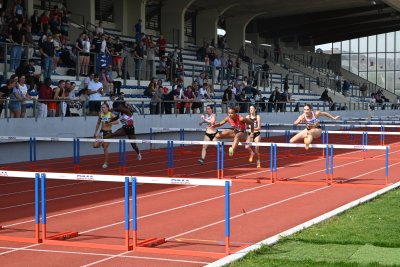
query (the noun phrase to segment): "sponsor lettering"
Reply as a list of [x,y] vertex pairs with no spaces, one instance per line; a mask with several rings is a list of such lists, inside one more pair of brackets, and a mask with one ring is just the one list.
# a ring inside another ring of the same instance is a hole
[[185,185],[189,185],[191,184],[189,179],[177,178],[171,178],[171,184],[178,184]]
[[8,176],[8,172],[6,171],[0,171],[0,176]]
[[94,176],[92,175],[81,174],[77,174],[76,177],[77,180],[94,180]]
[[11,140],[15,140],[18,138],[15,136],[9,136],[8,139]]
[[356,149],[363,149],[366,147],[362,145],[354,145],[356,146],[352,146]]

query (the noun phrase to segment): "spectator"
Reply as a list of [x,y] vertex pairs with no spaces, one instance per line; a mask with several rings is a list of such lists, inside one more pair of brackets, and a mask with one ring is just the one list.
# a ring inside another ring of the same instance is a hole
[[365,99],[367,97],[367,93],[368,87],[366,83],[363,83],[359,88],[359,90],[363,99]]
[[330,106],[331,105],[333,104],[333,100],[332,99],[328,94],[328,89],[325,89],[321,95],[320,100],[325,101],[323,102],[328,102]]
[[0,88],[0,116],[1,116],[5,103],[10,96],[13,91],[13,89],[16,85],[16,81],[14,78],[10,78],[5,85]]
[[123,46],[121,42],[119,37],[116,38],[116,42],[113,46],[113,59],[114,67],[117,73],[117,78],[122,77],[120,76],[121,70],[122,60]]
[[90,81],[88,85],[88,89],[87,94],[89,97],[89,111],[90,115],[96,115],[100,111],[101,105],[101,96],[103,96],[103,87],[102,83],[99,82],[99,77],[96,73],[93,77],[93,81]]
[[136,80],[140,80],[141,78],[141,69],[142,63],[144,56],[144,52],[143,43],[141,40],[136,47],[133,53],[134,53],[135,71],[135,76]]
[[100,20],[98,24],[98,25],[95,29],[96,35],[102,35],[104,34],[104,30],[102,26],[102,22]]
[[32,33],[34,34],[38,34],[41,30],[41,25],[40,18],[38,14],[38,10],[34,10],[34,12],[30,19],[30,20],[32,27]]
[[25,41],[25,33],[23,29],[22,28],[22,22],[18,21],[15,27],[12,28],[9,37],[10,42],[12,43],[10,69],[13,73],[19,66],[21,61],[22,51],[23,47],[22,46]]
[[155,46],[152,40],[150,38],[146,47],[147,60],[146,63],[146,71],[148,79],[149,79],[155,76],[155,56],[156,52],[155,50]]
[[342,94],[345,96],[350,96],[350,83],[346,80],[343,81],[342,90]]
[[53,58],[55,54],[55,49],[54,44],[52,40],[52,35],[48,33],[47,37],[46,42],[42,43],[40,50],[42,57],[42,64],[44,79],[49,78],[51,79],[51,76],[53,64]]
[[135,26],[136,42],[139,43],[141,41],[142,37],[142,24],[141,26],[142,21],[140,18],[137,23],[136,22]]
[[160,34],[159,39],[157,41],[158,50],[158,54],[160,58],[165,55],[167,45],[167,41],[162,34]]
[[88,75],[90,59],[90,42],[88,37],[86,33],[82,32],[79,39],[77,39],[75,46],[77,53],[79,53],[79,63],[77,73],[81,73],[79,75],[83,76],[87,76]]

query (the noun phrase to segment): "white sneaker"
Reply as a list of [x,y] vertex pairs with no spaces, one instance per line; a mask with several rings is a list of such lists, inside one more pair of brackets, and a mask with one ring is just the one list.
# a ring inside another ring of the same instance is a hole
[[252,152],[250,153],[249,162],[253,162],[253,158],[255,154],[256,153]]
[[204,165],[204,160],[203,159],[199,159],[198,162],[200,165]]
[[104,163],[102,166],[102,168],[105,168],[103,169],[108,168],[108,164]]
[[140,160],[138,161],[142,160],[142,156],[140,152],[137,156],[137,160]]
[[229,151],[229,156],[233,156],[234,152],[233,147],[230,147],[228,153]]

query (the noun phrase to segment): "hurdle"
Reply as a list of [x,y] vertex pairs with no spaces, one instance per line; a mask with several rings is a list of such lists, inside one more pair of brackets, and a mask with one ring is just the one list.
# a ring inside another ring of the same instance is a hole
[[[0,240],[5,241],[19,242],[28,243],[40,243],[43,241],[40,237],[40,228],[41,224],[40,219],[40,211],[39,207],[40,199],[40,173],[30,172],[10,171],[8,170],[0,170],[0,177],[8,177],[23,178],[34,179],[35,202],[34,209],[35,233],[34,237],[31,238],[27,237],[20,237],[16,236],[2,235],[1,233],[9,228],[0,225],[0,235]],[[11,231],[13,229],[8,229]]]
[[[1,170],[0,173],[2,177],[13,177],[30,178],[35,179],[35,218],[36,228],[35,238],[27,238],[13,237],[0,235],[0,240],[30,243],[39,243],[75,247],[127,251],[131,250],[141,252],[175,255],[206,257],[218,259],[242,249],[248,245],[243,245],[236,248],[232,246],[230,240],[231,236],[230,225],[230,188],[233,184],[230,180],[195,178],[170,178],[138,176],[123,176],[88,174],[56,173],[48,172],[44,173],[18,172]],[[225,229],[224,252],[197,251],[166,248],[160,248],[159,246],[168,242],[165,238],[154,237],[152,238],[138,239],[137,196],[137,184],[160,184],[176,186],[203,186],[224,187],[224,221]],[[73,238],[77,238],[81,235],[76,231],[67,231],[54,234],[50,236],[47,231],[47,196],[46,192],[47,180],[59,180],[105,182],[124,183],[124,244],[119,245],[111,244],[103,244],[77,241],[71,242],[67,241]],[[132,214],[130,211],[130,190],[132,198]],[[130,226],[132,220],[132,230]]]

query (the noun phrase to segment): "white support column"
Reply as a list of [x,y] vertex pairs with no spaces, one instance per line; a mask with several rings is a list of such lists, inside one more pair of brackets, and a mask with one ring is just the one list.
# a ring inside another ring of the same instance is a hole
[[198,46],[202,46],[205,41],[210,43],[213,38],[216,44],[217,42],[217,25],[219,17],[225,13],[229,9],[238,5],[239,4],[232,4],[227,6],[221,7],[217,9],[212,9],[202,10],[198,13],[196,23],[196,42]]
[[167,0],[163,1],[163,5],[161,9],[161,32],[166,38],[169,44],[174,42],[174,44],[184,48],[184,16],[187,9],[194,0]]
[[230,17],[226,19],[227,35],[228,47],[232,48],[236,53],[243,44],[244,47],[245,43],[245,31],[248,24],[251,20],[260,15],[265,13],[257,13],[259,14],[247,15],[241,15],[233,17]]

